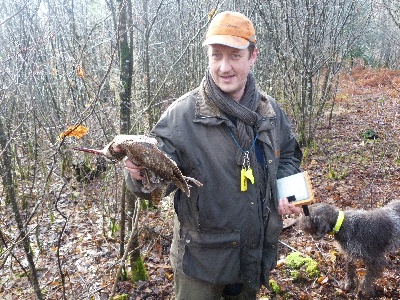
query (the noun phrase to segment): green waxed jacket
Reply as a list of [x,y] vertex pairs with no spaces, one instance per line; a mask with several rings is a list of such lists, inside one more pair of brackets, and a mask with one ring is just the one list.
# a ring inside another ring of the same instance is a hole
[[[260,199],[259,179],[255,177],[255,184],[249,184],[247,192],[240,191],[240,173],[242,165],[235,156],[237,146],[227,128],[228,126],[233,133],[237,133],[235,126],[228,117],[204,100],[199,88],[176,100],[167,110],[151,132],[159,140],[159,147],[175,161],[184,175],[195,178],[204,183],[202,187],[191,186],[189,197],[178,189],[175,194],[174,199],[175,218],[174,223],[174,235],[171,247],[171,260],[174,270],[203,281],[218,284],[236,283],[246,281],[257,287],[268,284],[269,274],[276,264],[278,248],[278,237],[282,229],[282,220],[277,211],[276,186],[276,179],[300,172],[301,151],[290,127],[290,122],[275,100],[263,94],[257,111],[261,117],[254,129],[258,134],[258,139],[262,144],[267,172],[266,199]],[[135,193],[139,183],[134,181],[126,174],[128,188]],[[136,193],[140,198],[146,195]]]

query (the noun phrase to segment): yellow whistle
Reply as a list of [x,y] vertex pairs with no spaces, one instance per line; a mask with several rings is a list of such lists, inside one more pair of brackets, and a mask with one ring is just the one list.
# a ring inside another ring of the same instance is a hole
[[242,169],[241,172],[241,191],[246,191],[247,189],[247,182],[246,169]]
[[254,183],[254,177],[253,172],[251,168],[248,168],[245,172],[245,176],[250,180],[253,185]]

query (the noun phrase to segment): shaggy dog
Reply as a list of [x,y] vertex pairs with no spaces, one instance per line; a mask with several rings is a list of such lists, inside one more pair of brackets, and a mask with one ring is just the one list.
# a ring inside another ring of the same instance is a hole
[[[374,280],[380,276],[386,264],[385,254],[392,251],[397,250],[400,246],[400,200],[396,200],[383,207],[366,211],[367,210],[353,210],[341,211],[337,208],[331,205],[320,203],[314,204],[309,206],[309,216],[301,216],[298,221],[300,228],[305,232],[309,233],[316,239],[320,239],[326,234],[331,233],[340,245],[345,255],[346,265],[346,278],[341,287],[345,290],[349,291],[357,288],[356,292],[358,296],[374,297],[375,292],[373,285]],[[358,258],[366,264],[366,273],[364,278],[357,287],[358,282],[355,263]]]

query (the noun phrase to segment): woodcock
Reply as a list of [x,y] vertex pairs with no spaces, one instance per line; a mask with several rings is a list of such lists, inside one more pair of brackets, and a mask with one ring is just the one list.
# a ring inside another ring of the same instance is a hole
[[101,150],[74,147],[73,149],[76,150],[102,155],[113,161],[119,161],[126,157],[138,166],[144,167],[141,175],[145,178],[142,180],[143,186],[141,191],[145,193],[150,193],[153,202],[156,206],[165,195],[167,188],[170,183],[174,184],[189,196],[190,192],[188,182],[191,182],[198,186],[202,186],[202,183],[195,179],[190,177],[183,176],[176,163],[160,150],[157,148],[157,139],[142,135],[116,135],[114,139]]

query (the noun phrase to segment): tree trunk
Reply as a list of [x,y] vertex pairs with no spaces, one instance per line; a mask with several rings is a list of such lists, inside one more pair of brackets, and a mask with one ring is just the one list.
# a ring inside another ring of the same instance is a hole
[[[119,35],[120,71],[120,80],[122,84],[122,90],[120,94],[120,99],[121,103],[120,110],[121,132],[123,134],[129,134],[131,130],[130,114],[131,104],[132,79],[133,69],[133,36],[131,27],[132,23],[132,5],[131,0],[127,0],[126,3],[122,2],[121,12],[119,24]],[[125,225],[126,215],[125,210],[127,201],[134,209],[135,202],[135,196],[126,190],[126,183],[123,186],[123,193],[125,196],[121,202],[121,240],[120,253],[124,253],[124,245]],[[141,261],[140,250],[133,251],[138,243],[138,236],[136,232],[132,242],[130,251],[132,251],[130,255],[131,266],[138,265]],[[132,279],[138,279],[135,271],[137,268],[131,267]]]
[[5,170],[4,181],[6,189],[7,197],[11,203],[15,218],[21,237],[23,237],[22,243],[30,269],[29,276],[30,281],[34,289],[37,299],[43,299],[43,296],[41,292],[37,274],[36,268],[34,263],[33,254],[30,248],[30,244],[29,237],[26,232],[20,213],[15,193],[13,177],[12,173],[11,150],[10,145],[5,133],[3,123],[0,117],[0,142],[2,149],[2,155],[3,163]]
[[122,6],[120,10],[119,31],[119,41],[120,73],[120,80],[122,87],[120,94],[120,132],[123,134],[128,134],[130,130],[130,120],[131,98],[132,76],[132,67],[133,65],[131,53],[131,48],[129,44],[128,33],[128,16],[131,12],[128,11],[128,7],[130,3],[130,0],[126,1],[128,2],[121,1]]

